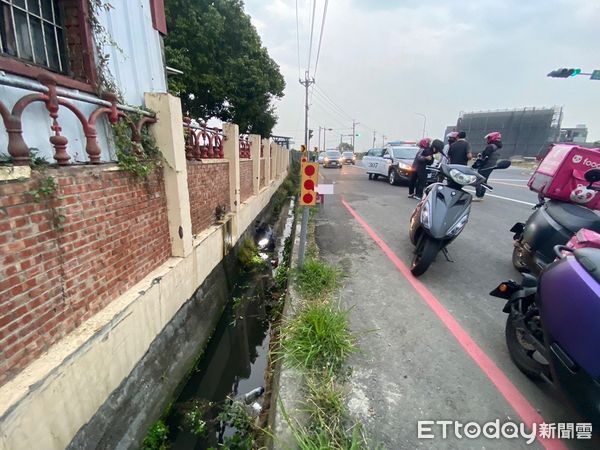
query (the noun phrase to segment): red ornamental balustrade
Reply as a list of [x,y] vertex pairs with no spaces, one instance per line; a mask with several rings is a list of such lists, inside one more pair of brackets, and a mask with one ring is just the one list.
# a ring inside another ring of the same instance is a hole
[[185,136],[185,144],[186,160],[216,159],[220,159],[224,158],[224,150],[223,146],[224,138],[222,129],[208,127],[204,125],[200,125],[192,124],[191,118],[185,116],[183,125]]
[[34,102],[43,102],[52,120],[51,129],[54,134],[49,140],[54,149],[54,158],[59,165],[68,165],[71,158],[67,151],[68,139],[61,134],[62,129],[59,123],[59,111],[61,106],[70,110],[77,118],[81,124],[86,140],[86,151],[91,164],[100,164],[101,149],[98,145],[96,123],[104,113],[111,124],[115,124],[121,119],[126,121],[132,132],[133,149],[137,154],[141,153],[141,130],[145,124],[157,122],[154,117],[144,116],[136,123],[119,108],[116,95],[111,93],[102,94],[102,99],[110,103],[110,106],[101,106],[96,109],[86,118],[82,111],[71,102],[57,93],[57,81],[53,76],[45,74],[39,76],[38,80],[48,91],[43,93],[32,93],[24,96],[16,102],[11,111],[0,100],[0,112],[8,137],[8,152],[15,165],[28,165],[30,161],[30,150],[23,137],[21,117],[25,109]]
[[249,137],[244,135],[239,137],[239,148],[240,158],[245,159],[250,159],[251,157],[251,143],[249,139]]

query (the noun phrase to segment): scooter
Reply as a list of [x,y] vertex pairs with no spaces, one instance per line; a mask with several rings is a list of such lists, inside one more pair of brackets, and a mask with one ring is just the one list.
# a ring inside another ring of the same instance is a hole
[[585,419],[591,421],[596,430],[600,424],[600,360],[597,353],[600,345],[600,249],[594,248],[573,249],[563,246],[555,246],[554,253],[558,260],[545,267],[538,279],[532,274],[524,273],[521,284],[511,280],[501,283],[490,295],[507,300],[503,310],[508,315],[505,332],[506,343],[512,360],[523,373],[532,379],[547,381],[559,390]]
[[[438,168],[428,168],[428,170],[437,171],[447,183],[438,182],[430,185],[425,189],[425,195],[415,209],[410,219],[409,234],[411,241],[415,247],[415,253],[410,270],[414,276],[420,276],[427,270],[439,251],[443,253],[447,260],[451,261],[446,247],[461,233],[468,221],[472,199],[472,195],[462,189],[466,186],[476,186],[480,184],[490,191],[492,187],[484,183],[484,178],[475,170],[467,166],[461,165],[443,164]],[[510,166],[510,160],[499,161],[495,169],[504,169]]]
[[[540,273],[543,267],[551,263],[555,256],[552,248],[557,245],[564,245],[578,230],[585,228],[600,233],[600,217],[597,212],[589,209],[582,205],[551,200],[547,201],[540,195],[538,204],[534,207],[535,211],[525,223],[518,222],[510,230],[514,235],[514,248],[512,258],[513,265],[517,270],[530,272],[536,275]],[[600,188],[592,185],[600,180],[600,169],[591,169],[585,173],[585,180],[589,183],[588,190],[599,191]]]

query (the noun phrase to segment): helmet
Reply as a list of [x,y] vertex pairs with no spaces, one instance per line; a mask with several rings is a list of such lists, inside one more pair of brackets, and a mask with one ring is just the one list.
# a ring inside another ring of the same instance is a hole
[[458,138],[458,134],[460,134],[456,131],[452,131],[446,135],[446,137],[449,142],[453,142],[457,140]]
[[444,148],[444,144],[441,140],[437,139],[436,139],[432,141],[431,146],[437,153],[442,152],[443,148]]
[[421,148],[429,148],[431,143],[431,138],[423,138],[418,142],[418,146]]
[[486,141],[488,144],[497,141],[501,141],[502,137],[502,136],[500,132],[491,132],[485,136]]

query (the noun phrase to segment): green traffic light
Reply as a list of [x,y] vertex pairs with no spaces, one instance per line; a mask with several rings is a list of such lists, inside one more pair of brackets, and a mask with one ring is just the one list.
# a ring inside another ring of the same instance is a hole
[[570,76],[572,77],[580,74],[581,73],[581,69],[573,69],[572,68],[573,72]]

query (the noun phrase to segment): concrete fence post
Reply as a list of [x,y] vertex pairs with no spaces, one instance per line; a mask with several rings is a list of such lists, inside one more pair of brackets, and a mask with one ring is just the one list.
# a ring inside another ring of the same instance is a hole
[[261,139],[261,135],[250,134],[251,151],[251,155],[253,163],[253,195],[258,195],[260,188],[260,181],[261,177],[260,170],[260,157]]
[[271,174],[271,180],[275,180],[276,178],[276,162],[277,144],[273,142],[272,144],[271,142],[271,153],[270,157],[271,161],[270,160]]
[[234,225],[233,235],[237,237],[237,214],[240,203],[240,167],[239,144],[239,128],[237,124],[227,123],[223,123],[224,143],[224,157],[229,163],[229,179],[230,201],[230,209],[234,216],[233,227]]
[[271,143],[269,139],[265,139],[264,153],[265,163],[265,184],[266,186],[270,185],[271,179],[271,162],[270,153],[273,143]]
[[157,145],[165,160],[164,169],[164,179],[166,196],[168,220],[172,256],[185,257],[193,251],[193,242],[187,174],[187,162],[185,156],[185,145],[183,129],[183,119],[180,99],[166,93],[145,93],[145,103],[147,107],[155,111],[157,115],[157,122],[150,128]]

